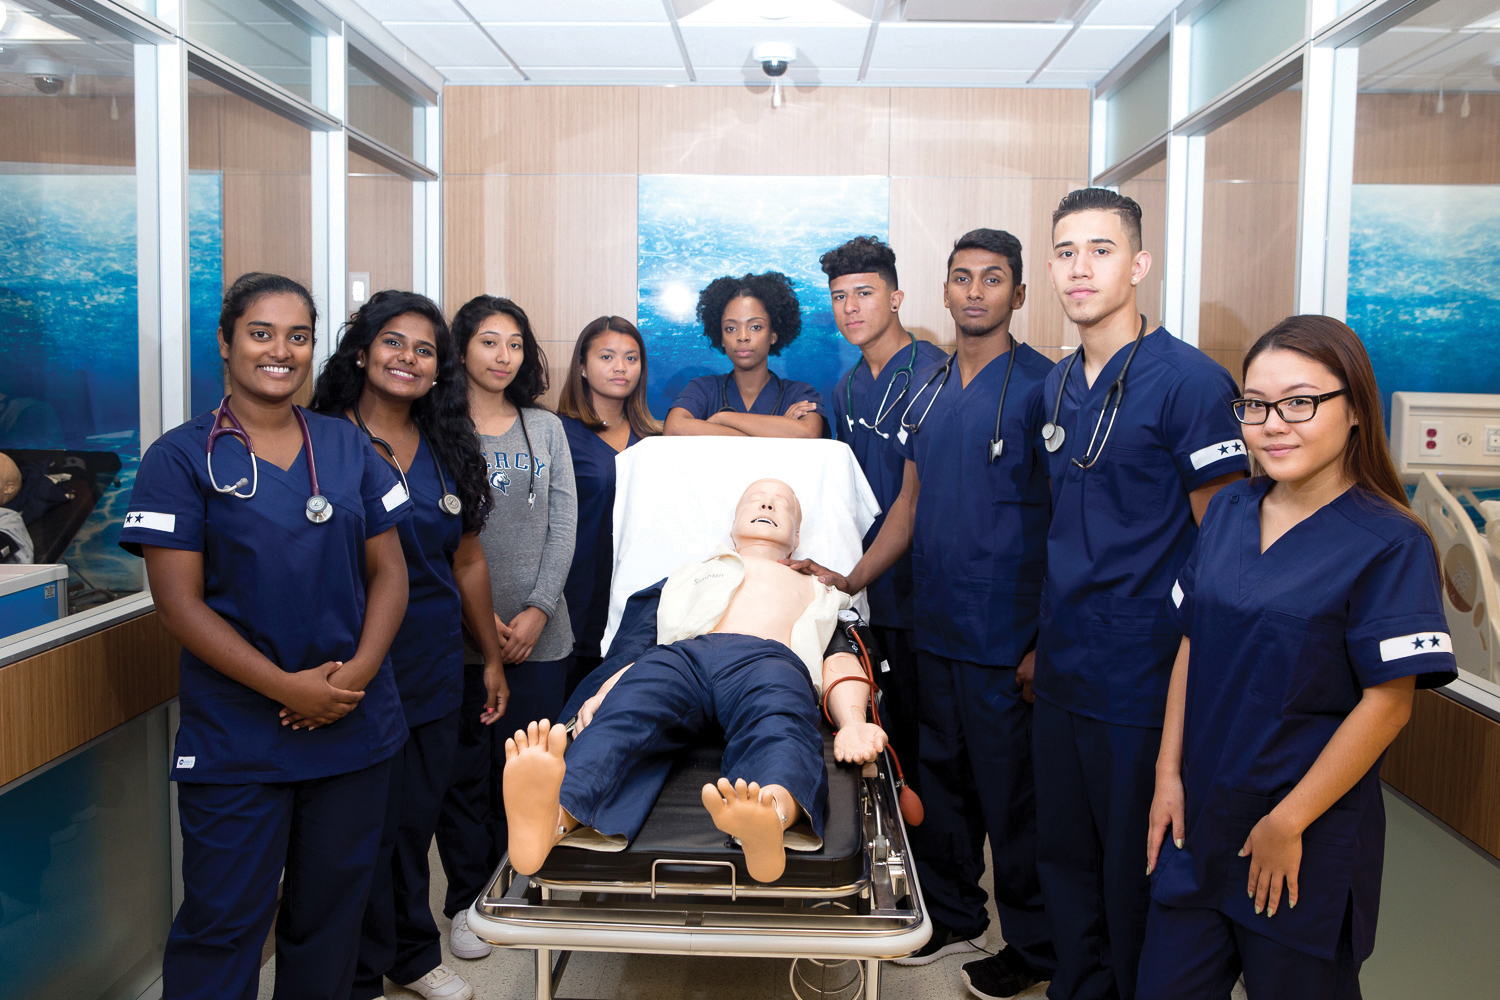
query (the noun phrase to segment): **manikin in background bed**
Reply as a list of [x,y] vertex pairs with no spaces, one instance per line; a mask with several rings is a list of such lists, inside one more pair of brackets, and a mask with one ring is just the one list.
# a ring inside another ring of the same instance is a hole
[[821,690],[830,687],[826,708],[838,727],[834,752],[841,762],[873,761],[885,745],[885,732],[866,720],[867,685],[834,683],[839,676],[865,676],[854,654],[828,648],[849,597],[781,564],[797,546],[802,511],[792,488],[774,479],[752,483],[738,502],[731,533],[735,547],[673,572],[665,581],[634,596],[610,658],[581,685],[563,716],[579,716],[571,746],[563,726],[540,720],[507,740],[504,784],[511,864],[520,874],[535,874],[558,843],[601,850],[623,849],[642,827],[679,751],[707,728],[722,727],[727,743],[718,784],[703,786],[703,802],[717,827],[740,840],[749,874],[760,882],[776,881],[785,869],[785,848],[815,850],[820,846],[828,792],[817,709]]

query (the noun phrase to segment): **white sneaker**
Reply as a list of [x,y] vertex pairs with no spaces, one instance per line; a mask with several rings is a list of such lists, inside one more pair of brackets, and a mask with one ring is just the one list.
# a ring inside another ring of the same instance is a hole
[[472,1000],[475,991],[460,975],[441,964],[419,980],[404,985],[406,989],[411,990],[430,1000]]
[[467,926],[467,911],[462,911],[453,918],[449,939],[450,949],[455,957],[464,959],[475,960],[487,957],[493,951],[493,946],[479,939]]

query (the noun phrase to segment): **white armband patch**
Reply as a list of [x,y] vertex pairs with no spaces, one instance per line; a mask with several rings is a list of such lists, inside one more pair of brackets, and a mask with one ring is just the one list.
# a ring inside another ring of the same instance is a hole
[[1425,653],[1452,653],[1451,637],[1448,633],[1438,632],[1423,632],[1387,639],[1379,642],[1379,650],[1382,662],[1387,662]]
[[144,511],[131,511],[125,516],[124,527],[135,527],[171,533],[175,533],[175,514]]
[[1245,454],[1245,445],[1242,439],[1231,439],[1196,450],[1190,454],[1189,459],[1194,470],[1198,470],[1216,461]]
[[1179,583],[1175,581],[1171,592],[1171,596],[1175,606],[1180,608],[1185,595]]
[[398,482],[382,497],[382,502],[386,511],[389,512],[408,500],[408,494],[404,487]]

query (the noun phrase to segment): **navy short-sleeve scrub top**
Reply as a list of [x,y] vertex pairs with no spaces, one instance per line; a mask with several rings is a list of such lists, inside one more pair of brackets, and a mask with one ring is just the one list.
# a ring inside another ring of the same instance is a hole
[[[311,489],[304,447],[287,471],[260,458],[258,489],[249,500],[218,493],[210,486],[205,461],[207,437],[217,417],[210,411],[166,433],[149,447],[138,469],[120,543],[138,556],[144,544],[203,553],[204,601],[248,642],[284,670],[298,671],[354,656],[365,616],[365,542],[408,517],[411,504],[393,467],[378,456],[362,431],[347,420],[304,411],[322,492],[332,502],[333,516],[317,525],[304,516]],[[226,784],[304,781],[359,770],[393,756],[405,740],[407,728],[389,658],[381,665],[356,709],[338,721],[310,731],[280,725],[279,704],[227,677],[184,648],[180,662],[180,724],[172,773],[173,780]],[[222,486],[252,475],[250,456],[239,439],[223,435],[214,448],[214,474]]]
[[[616,489],[616,451],[581,421],[569,416],[560,415],[572,456],[578,508],[578,523],[572,564],[563,590],[575,638],[574,653],[581,656],[598,657],[607,619],[613,563],[613,511]],[[628,438],[627,449],[640,441],[632,429]]]
[[773,372],[748,411],[731,373],[701,376],[690,381],[672,403],[672,408],[685,408],[695,419],[706,420],[726,407],[737,412],[765,415],[780,416],[796,403],[810,400],[816,405],[818,414],[827,420],[827,412],[823,397],[813,386],[805,382],[783,378]]
[[1297,907],[1281,906],[1273,920],[1255,913],[1246,892],[1250,859],[1237,856],[1251,830],[1302,779],[1366,689],[1413,674],[1418,687],[1441,686],[1457,676],[1440,590],[1439,570],[1432,540],[1417,521],[1358,485],[1305,519],[1261,553],[1260,504],[1273,482],[1260,478],[1231,484],[1211,500],[1195,549],[1172,588],[1172,619],[1190,640],[1182,772],[1186,801],[1184,848],[1166,838],[1152,881],[1152,897],[1166,905],[1214,908],[1254,932],[1306,953],[1332,960],[1350,904],[1355,962],[1373,951],[1383,857],[1385,823],[1377,762],[1357,785],[1303,832]]

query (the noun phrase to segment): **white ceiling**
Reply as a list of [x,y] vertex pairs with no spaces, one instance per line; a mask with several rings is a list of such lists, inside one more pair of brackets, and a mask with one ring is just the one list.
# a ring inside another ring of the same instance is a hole
[[[798,55],[784,78],[788,83],[1086,87],[1103,77],[1175,7],[1180,0],[354,0],[451,83],[688,83],[769,83],[750,51],[759,42],[783,42],[795,45]],[[878,25],[870,22],[877,4],[881,8]]]
[[1362,91],[1500,91],[1500,4],[1493,0],[1442,0],[1360,47],[1359,72]]

